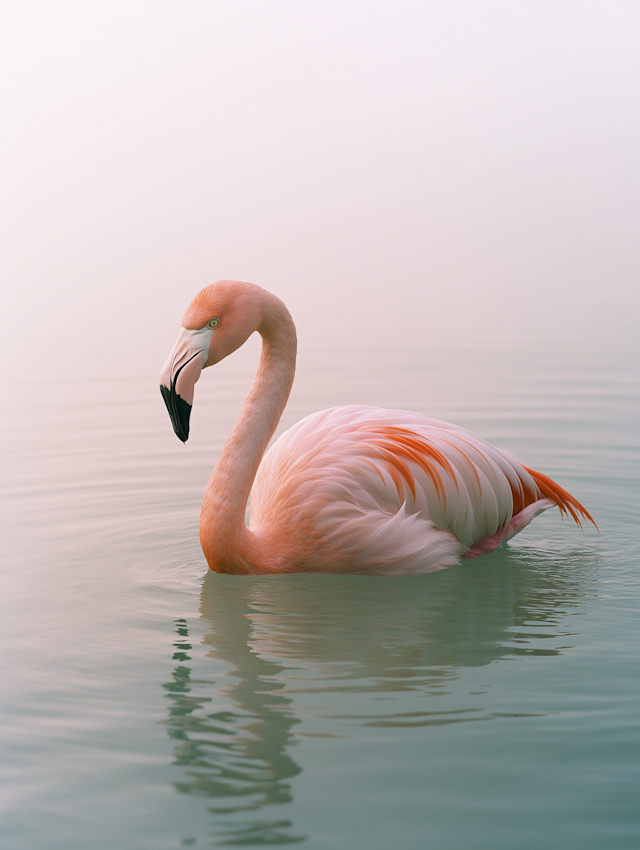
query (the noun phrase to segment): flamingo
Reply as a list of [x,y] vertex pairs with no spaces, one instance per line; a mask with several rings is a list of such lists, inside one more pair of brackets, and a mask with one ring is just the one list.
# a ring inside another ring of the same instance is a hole
[[[187,307],[177,341],[161,373],[160,388],[177,437],[186,443],[195,384],[204,368],[214,365],[240,347],[255,330],[262,336],[262,350],[256,377],[206,487],[200,518],[200,542],[211,571],[234,574],[276,574],[302,572],[378,575],[425,574],[489,552],[512,538],[542,512],[556,505],[582,528],[581,519],[595,523],[585,508],[569,493],[544,474],[523,466],[516,457],[492,446],[464,428],[407,411],[345,405],[311,414],[289,429],[266,451],[286,404],[294,378],[297,342],[295,325],[284,303],[267,290],[249,283],[225,280],[204,287]],[[250,526],[245,525],[245,510],[251,495]]]

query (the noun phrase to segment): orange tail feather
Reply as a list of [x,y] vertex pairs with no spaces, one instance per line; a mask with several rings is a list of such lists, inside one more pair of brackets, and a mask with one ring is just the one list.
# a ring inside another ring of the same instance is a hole
[[581,519],[590,521],[599,532],[597,525],[589,513],[569,492],[565,490],[549,477],[535,470],[524,467],[529,474],[533,477],[539,489],[543,495],[553,501],[559,508],[562,515],[570,514],[578,526],[582,529],[582,524]]

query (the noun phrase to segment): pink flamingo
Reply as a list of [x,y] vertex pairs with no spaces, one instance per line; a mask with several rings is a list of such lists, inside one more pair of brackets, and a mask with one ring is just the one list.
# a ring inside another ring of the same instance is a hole
[[[177,437],[186,442],[195,384],[203,368],[215,364],[240,347],[255,330],[263,337],[262,351],[256,378],[206,487],[200,519],[200,541],[211,571],[236,574],[311,572],[388,575],[425,573],[451,566],[460,559],[490,552],[519,532],[536,516],[555,504],[581,527],[580,517],[594,522],[582,504],[548,477],[522,465],[514,456],[493,447],[463,428],[406,411],[357,406],[334,408],[310,415],[288,430],[265,452],[286,404],[294,378],[296,351],[296,329],[287,308],[276,296],[253,284],[222,280],[203,289],[193,300],[184,315],[180,335],[161,373],[161,389]],[[247,528],[244,514],[251,494],[251,523]]]

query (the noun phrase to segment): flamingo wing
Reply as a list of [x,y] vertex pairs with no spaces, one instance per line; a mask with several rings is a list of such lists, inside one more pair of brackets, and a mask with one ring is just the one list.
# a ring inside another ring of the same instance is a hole
[[397,574],[434,571],[455,564],[460,557],[485,553],[518,532],[539,512],[556,504],[579,522],[579,516],[591,519],[583,507],[551,479],[523,466],[515,457],[494,447],[464,428],[407,411],[351,406],[322,411],[307,417],[283,434],[265,455],[256,476],[251,497],[251,528],[259,534],[261,529],[270,529],[272,551],[278,551],[279,569]]

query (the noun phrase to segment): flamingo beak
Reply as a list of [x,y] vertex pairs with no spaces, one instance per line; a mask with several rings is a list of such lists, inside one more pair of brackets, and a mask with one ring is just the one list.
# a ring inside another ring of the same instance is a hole
[[175,433],[183,443],[187,441],[189,434],[189,424],[194,395],[194,387],[209,356],[209,344],[211,336],[211,329],[190,330],[182,328],[178,339],[167,360],[160,375],[160,390],[168,410]]

